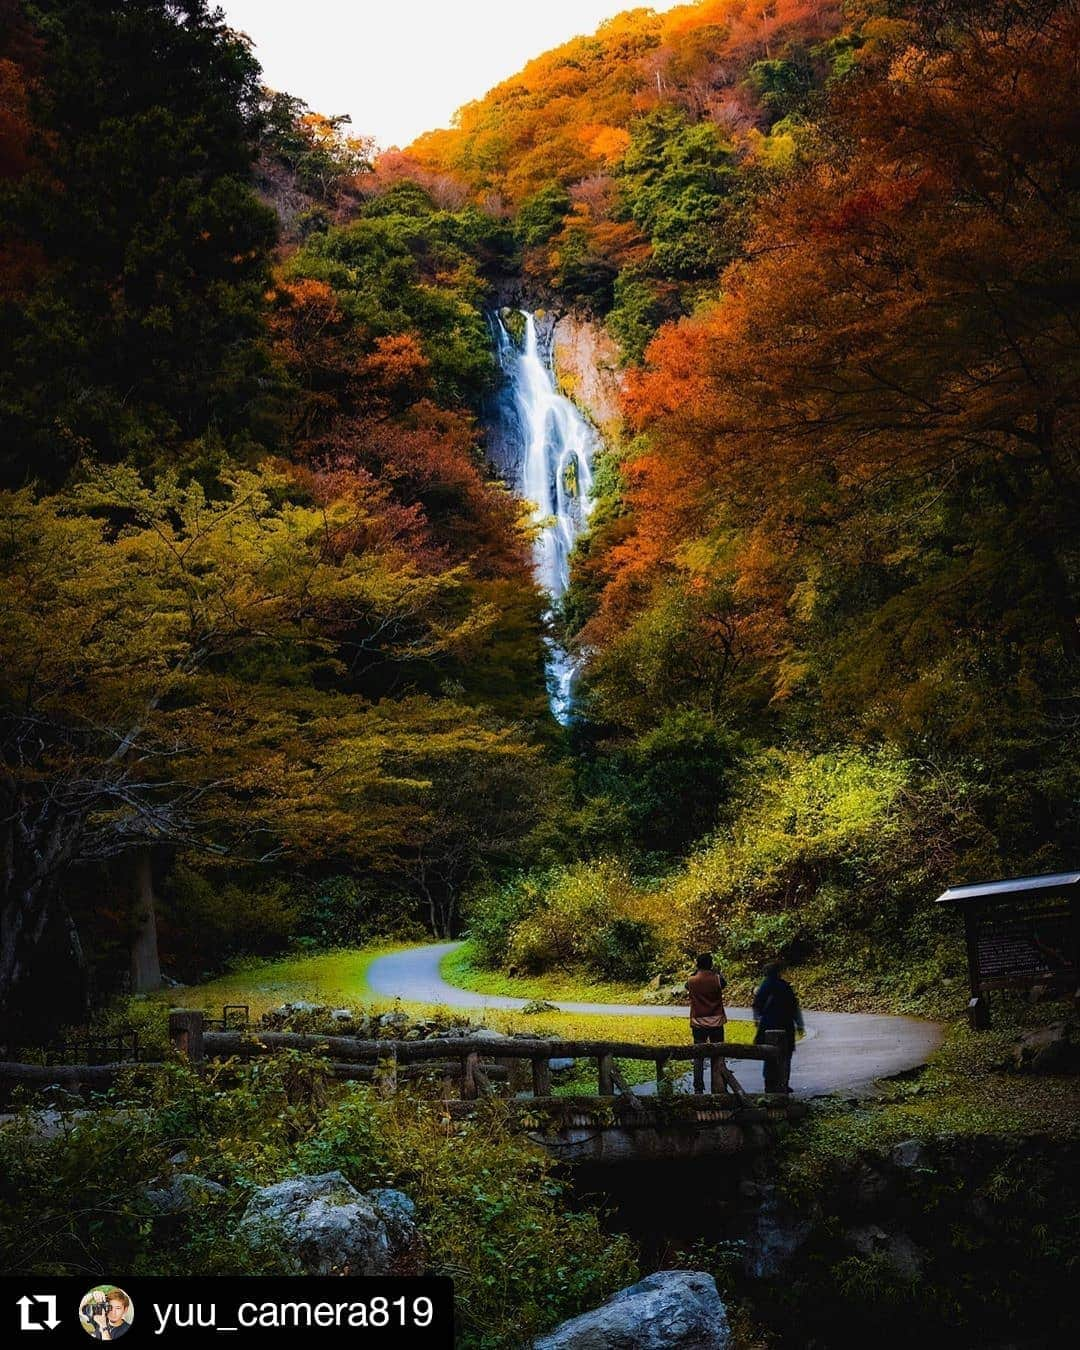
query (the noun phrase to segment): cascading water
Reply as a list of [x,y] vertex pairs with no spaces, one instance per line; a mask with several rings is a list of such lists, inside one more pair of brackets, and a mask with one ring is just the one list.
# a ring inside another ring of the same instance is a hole
[[[512,428],[513,463],[503,466],[517,477],[514,485],[523,497],[535,504],[534,520],[541,526],[534,548],[534,565],[538,581],[556,603],[569,585],[569,556],[591,510],[592,460],[597,434],[569,400],[558,393],[550,364],[541,357],[534,314],[522,310],[525,324],[522,344],[516,343],[499,315],[493,316],[498,359],[507,378]],[[547,666],[549,695],[554,717],[565,725],[571,718],[574,662],[561,646],[550,640]]]

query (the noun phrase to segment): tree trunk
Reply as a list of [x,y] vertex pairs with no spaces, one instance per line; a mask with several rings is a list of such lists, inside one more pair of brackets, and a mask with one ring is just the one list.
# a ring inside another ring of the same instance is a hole
[[131,991],[135,994],[159,989],[162,984],[157,934],[155,900],[153,881],[153,850],[149,845],[135,849],[132,860],[133,928],[130,953]]
[[3,1041],[8,1047],[27,1046],[45,1042],[64,1026],[85,1023],[89,1009],[89,990],[86,961],[76,928],[63,900],[56,879],[50,876],[26,883],[4,896],[0,925],[0,1023]]

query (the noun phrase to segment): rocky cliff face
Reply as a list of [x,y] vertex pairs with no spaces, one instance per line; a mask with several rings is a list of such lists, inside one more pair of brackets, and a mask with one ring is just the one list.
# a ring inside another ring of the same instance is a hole
[[621,396],[625,376],[619,364],[619,351],[616,344],[600,324],[564,314],[555,322],[551,338],[555,372],[560,391],[574,402],[593,422],[609,445],[617,441],[622,429]]

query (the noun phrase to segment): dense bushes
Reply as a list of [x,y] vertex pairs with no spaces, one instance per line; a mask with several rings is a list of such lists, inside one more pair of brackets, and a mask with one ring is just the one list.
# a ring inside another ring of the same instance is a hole
[[693,709],[681,708],[666,712],[651,729],[629,743],[600,746],[597,753],[582,755],[577,768],[578,789],[585,799],[582,830],[604,847],[630,846],[668,854],[679,854],[716,827],[720,808],[727,802],[746,753],[738,738],[714,718]]
[[624,864],[602,859],[520,876],[475,897],[468,913],[469,931],[479,960],[485,965],[510,967],[533,975],[552,968],[577,969],[593,977],[634,980],[645,978],[654,963],[657,949],[655,930],[642,911],[642,897]]
[[419,938],[425,931],[416,914],[416,902],[403,893],[388,893],[348,875],[334,875],[304,886],[299,919],[299,937],[302,944],[321,948],[361,946],[377,937]]
[[825,753],[771,752],[757,761],[743,783],[740,801],[729,824],[704,844],[662,889],[671,945],[681,950],[716,949],[732,967],[755,968],[772,956],[858,968],[867,984],[886,971],[925,961],[939,975],[952,970],[959,957],[954,927],[934,908],[933,901],[951,876],[994,871],[993,855],[973,812],[971,789],[959,779],[933,779],[911,762],[891,752],[847,749]]
[[[0,1132],[0,1254],[5,1270],[58,1274],[94,1268],[157,1276],[195,1268],[205,1275],[279,1273],[272,1248],[255,1253],[232,1236],[252,1188],[294,1175],[340,1169],[356,1187],[397,1186],[415,1199],[432,1271],[454,1276],[459,1346],[514,1350],[533,1335],[602,1300],[635,1276],[630,1244],[623,1238],[606,1238],[590,1212],[569,1212],[544,1154],[513,1136],[495,1113],[449,1127],[438,1125],[438,1105],[418,1098],[379,1100],[366,1087],[334,1085],[315,1058],[286,1054],[245,1066],[224,1062],[199,1075],[178,1064],[132,1081],[118,1099],[123,1111],[98,1111],[67,1119],[64,1131],[47,1138],[29,1115]],[[167,1183],[173,1171],[168,1159],[182,1148],[190,1159],[182,1168],[225,1187],[188,1212],[163,1216],[147,1198],[146,1188]]]
[[884,883],[902,843],[901,797],[911,778],[911,767],[895,756],[844,751],[814,756],[773,753],[758,761],[752,778],[744,785],[742,803],[732,823],[692,856],[683,872],[667,887],[675,931],[686,946],[718,947],[737,956],[759,961],[776,952],[790,957],[807,955],[832,929],[850,930],[889,903]]
[[237,879],[221,873],[203,873],[181,863],[172,870],[162,897],[161,927],[163,958],[171,972],[187,981],[221,969],[233,957],[241,954],[268,957],[285,946],[295,931],[300,909],[292,886],[282,879]]
[[[526,876],[474,898],[469,927],[481,963],[533,973],[567,967],[611,979],[640,980],[662,967],[680,964],[696,950],[716,950],[730,970],[751,972],[771,957],[858,967],[867,982],[909,965],[922,985],[953,970],[960,957],[952,924],[934,908],[933,900],[949,877],[966,871],[993,871],[993,856],[971,806],[971,791],[959,778],[931,780],[898,754],[846,749],[818,754],[772,751],[746,763],[725,822],[682,865],[662,879],[635,879],[623,864],[610,861],[583,863]],[[676,815],[682,798],[673,792],[667,808]]]

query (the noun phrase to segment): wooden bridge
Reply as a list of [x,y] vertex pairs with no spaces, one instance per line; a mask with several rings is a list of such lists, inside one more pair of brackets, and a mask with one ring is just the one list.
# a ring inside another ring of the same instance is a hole
[[[608,1162],[647,1158],[684,1158],[767,1146],[777,1126],[805,1115],[806,1107],[785,1094],[750,1094],[740,1085],[728,1062],[771,1060],[780,1054],[776,1044],[646,1045],[628,1042],[442,1036],[425,1039],[365,1039],[356,1036],[242,1029],[210,1029],[229,1026],[229,1018],[210,1019],[200,1010],[172,1010],[168,1031],[174,1049],[193,1064],[231,1057],[245,1058],[297,1049],[325,1057],[329,1074],[338,1079],[371,1082],[382,1094],[393,1094],[411,1083],[435,1088],[448,1118],[468,1117],[488,1102],[499,1102],[520,1127],[565,1161]],[[6,1091],[15,1085],[103,1090],[135,1061],[102,1064],[54,1065],[0,1064],[0,1083]],[[550,1063],[554,1057],[593,1063],[596,1093],[555,1094]],[[650,1063],[655,1081],[634,1087],[627,1082],[618,1061]],[[695,1091],[680,1091],[669,1069],[683,1065],[694,1070]]]

